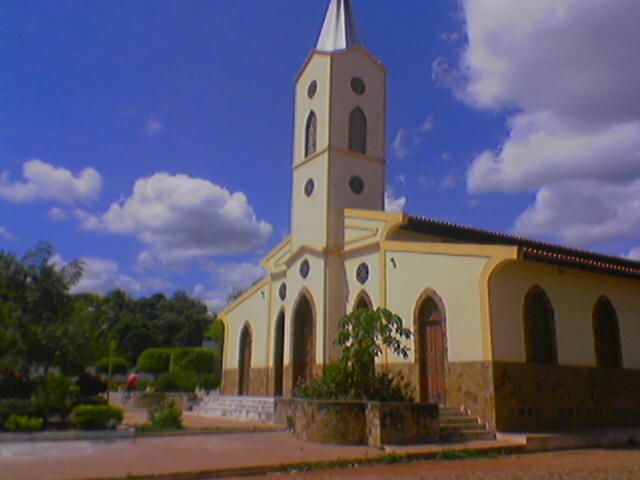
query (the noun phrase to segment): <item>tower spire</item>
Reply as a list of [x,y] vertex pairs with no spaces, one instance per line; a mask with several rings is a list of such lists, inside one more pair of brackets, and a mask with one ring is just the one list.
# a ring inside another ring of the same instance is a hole
[[349,0],[330,0],[320,35],[317,44],[316,49],[324,52],[331,52],[339,50],[344,50],[361,43],[357,30],[353,13],[352,12]]

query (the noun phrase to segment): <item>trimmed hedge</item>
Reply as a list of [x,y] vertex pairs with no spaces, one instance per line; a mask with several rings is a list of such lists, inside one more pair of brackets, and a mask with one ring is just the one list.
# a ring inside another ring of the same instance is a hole
[[138,358],[137,363],[137,369],[140,371],[153,374],[162,374],[169,371],[172,353],[173,353],[174,349],[166,348],[152,348],[143,351]]
[[220,387],[220,377],[214,374],[204,374],[197,377],[197,386],[201,389],[208,391],[214,390]]
[[72,410],[71,419],[72,424],[81,429],[90,430],[98,430],[114,428],[122,422],[124,418],[124,412],[122,409],[108,405],[78,405]]
[[196,374],[192,371],[175,370],[163,374],[157,379],[154,385],[157,390],[163,392],[193,392],[196,387]]
[[[112,362],[112,374],[119,374],[123,375],[127,373],[129,366],[127,360],[120,357],[113,357]],[[104,374],[108,374],[109,364],[109,358],[105,357],[97,361],[95,365],[96,373]]]
[[31,432],[38,431],[42,429],[43,422],[42,418],[33,417],[17,415],[11,415],[4,424],[5,429],[10,432]]
[[213,373],[217,362],[219,362],[219,356],[216,351],[203,348],[188,347],[186,348],[153,348],[143,351],[138,358],[137,367],[138,371],[160,375],[168,372],[179,371],[189,371],[199,374],[209,374]]
[[0,429],[3,428],[8,419],[13,415],[26,416],[34,416],[37,411],[36,406],[27,400],[7,398],[9,399],[0,399]]
[[171,356],[169,371],[184,370],[188,370],[193,371],[197,374],[210,374],[214,371],[215,351],[202,348],[180,348],[174,350]]

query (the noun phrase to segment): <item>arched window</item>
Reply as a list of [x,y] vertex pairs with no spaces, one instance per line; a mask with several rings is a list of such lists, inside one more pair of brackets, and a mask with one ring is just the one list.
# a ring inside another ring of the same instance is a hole
[[614,368],[622,368],[622,357],[620,335],[618,319],[615,309],[609,300],[603,295],[596,303],[594,307],[592,320],[596,361],[597,367]]
[[525,297],[523,313],[524,321],[524,331],[526,359],[527,363],[548,364],[553,364],[557,363],[557,351],[554,312],[550,301],[542,288],[535,286],[529,290]]
[[354,302],[354,306],[353,310],[355,311],[361,309],[366,309],[373,310],[371,299],[365,291],[362,291],[358,296],[356,302]]
[[317,118],[315,113],[311,111],[308,116],[305,128],[305,157],[309,156],[315,153],[317,149]]
[[350,114],[349,121],[349,150],[365,154],[367,153],[367,119],[365,114],[360,107],[356,107]]

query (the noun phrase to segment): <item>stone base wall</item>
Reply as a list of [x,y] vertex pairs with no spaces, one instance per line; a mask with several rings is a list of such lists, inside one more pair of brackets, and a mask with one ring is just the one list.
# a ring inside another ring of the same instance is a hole
[[494,373],[496,412],[496,425],[498,431],[549,431],[563,429],[617,427],[640,427],[640,370],[604,369],[588,367],[555,366],[496,362],[493,367]]
[[[253,396],[265,396],[269,395],[269,387],[268,382],[271,377],[269,369],[265,368],[250,368],[249,385],[249,390],[248,395]],[[238,387],[239,373],[237,369],[227,369],[223,371],[221,391],[225,395],[238,395]]]
[[306,441],[347,445],[368,445],[378,447],[389,444],[413,444],[437,442],[439,437],[438,405],[392,402],[334,401],[299,399],[280,399],[276,401],[274,422],[291,430],[296,437]]
[[446,401],[447,405],[460,407],[465,409],[470,414],[481,419],[491,431],[496,429],[495,413],[495,401],[493,384],[493,371],[491,362],[451,362],[447,364],[446,379]]

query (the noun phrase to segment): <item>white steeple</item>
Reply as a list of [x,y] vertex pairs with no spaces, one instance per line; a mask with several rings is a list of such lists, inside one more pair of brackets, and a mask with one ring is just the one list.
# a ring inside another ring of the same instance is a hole
[[330,2],[316,48],[318,51],[329,52],[340,50],[344,50],[361,43],[357,30],[354,17],[351,9],[349,0],[330,0]]

